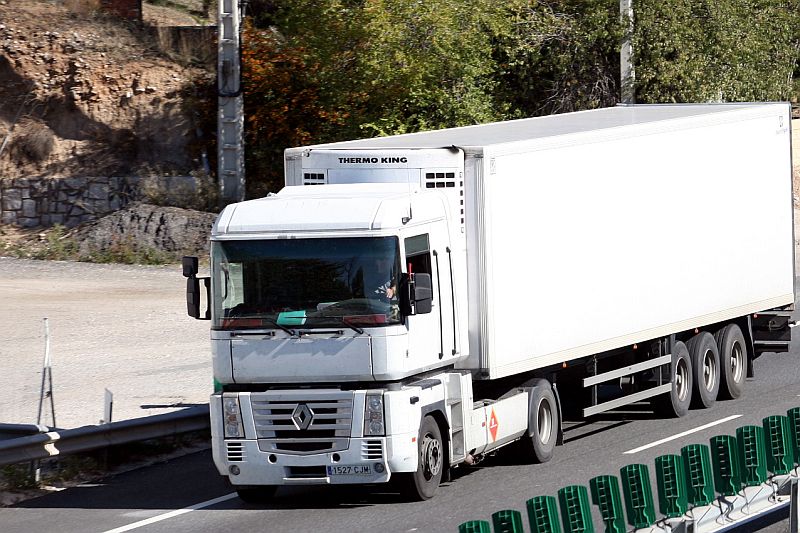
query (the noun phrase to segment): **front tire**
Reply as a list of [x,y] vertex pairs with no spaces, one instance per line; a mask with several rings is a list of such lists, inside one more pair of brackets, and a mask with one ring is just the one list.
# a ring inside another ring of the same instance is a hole
[[653,399],[654,408],[657,414],[666,417],[682,417],[687,414],[691,403],[693,384],[693,375],[690,354],[685,344],[679,341],[672,346],[671,380],[672,388],[670,392]]
[[519,440],[519,454],[526,462],[537,463],[543,463],[548,461],[552,458],[558,437],[559,423],[558,408],[551,384],[545,379],[535,379],[529,394],[529,411],[528,434]]
[[431,415],[424,417],[419,431],[418,444],[419,458],[417,472],[403,474],[403,493],[411,501],[422,501],[431,499],[435,495],[442,478],[443,470],[448,466],[444,464],[445,454],[441,431],[438,424]]
[[713,336],[707,332],[700,332],[689,340],[687,347],[691,356],[694,382],[693,396],[696,407],[709,408],[715,403],[719,391],[720,379],[720,358],[718,348]]
[[735,399],[740,397],[743,391],[746,374],[746,367],[748,358],[745,337],[737,324],[729,324],[715,334],[715,338],[719,351],[721,363],[721,382],[719,390],[719,397],[725,399]]

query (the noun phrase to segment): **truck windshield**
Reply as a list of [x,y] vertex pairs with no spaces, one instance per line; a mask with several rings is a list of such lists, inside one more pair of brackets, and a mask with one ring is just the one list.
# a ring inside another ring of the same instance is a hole
[[318,238],[212,242],[212,281],[213,293],[212,316],[214,329],[307,329],[345,326],[356,330],[401,323],[397,296],[397,282],[400,269],[399,245],[397,237],[373,237],[369,238]]

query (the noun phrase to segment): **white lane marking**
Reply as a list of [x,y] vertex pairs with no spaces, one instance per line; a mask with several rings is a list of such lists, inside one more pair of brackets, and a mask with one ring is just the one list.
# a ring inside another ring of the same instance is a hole
[[654,442],[631,450],[625,451],[624,454],[634,454],[639,452],[659,445],[709,428],[739,418],[744,415],[733,415],[698,427]]
[[207,507],[235,498],[238,494],[232,493],[187,507],[162,514],[121,527],[106,531],[105,533],[122,533],[175,517],[184,514]]

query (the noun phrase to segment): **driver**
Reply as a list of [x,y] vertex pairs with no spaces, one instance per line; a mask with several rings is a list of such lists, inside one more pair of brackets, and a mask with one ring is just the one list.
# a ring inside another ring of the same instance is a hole
[[392,301],[396,299],[397,293],[397,285],[394,273],[390,259],[385,257],[380,257],[375,260],[375,269],[373,275],[374,279],[383,280],[383,282],[378,281],[379,284],[371,293],[378,296],[381,300],[388,301]]

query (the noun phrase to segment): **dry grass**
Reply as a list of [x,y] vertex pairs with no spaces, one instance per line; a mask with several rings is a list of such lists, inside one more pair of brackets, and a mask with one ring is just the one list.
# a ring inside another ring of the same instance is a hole
[[19,123],[15,130],[12,142],[12,148],[25,157],[34,162],[38,163],[44,161],[50,156],[53,151],[54,145],[54,136],[53,132],[47,125],[40,121],[31,119],[25,119]]
[[100,8],[100,0],[64,0],[64,5],[66,9],[72,13],[79,15],[90,16],[96,14]]

